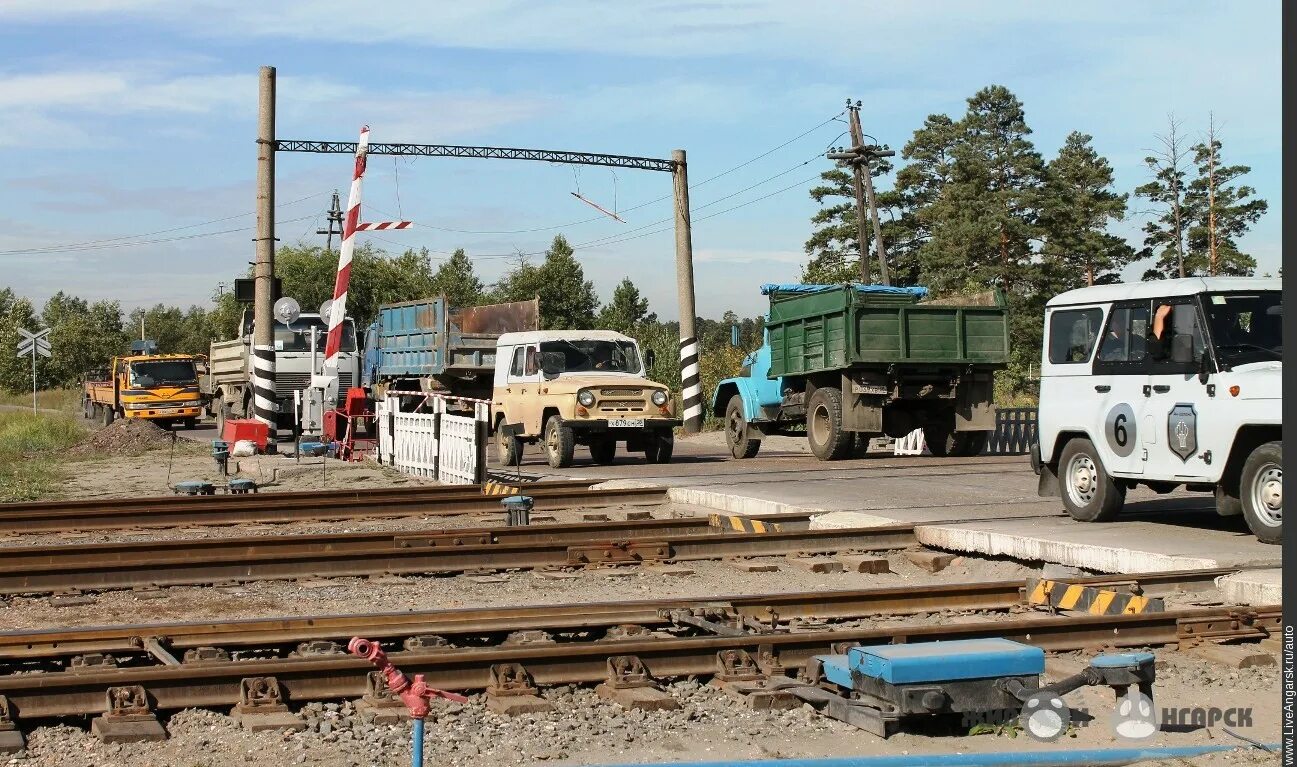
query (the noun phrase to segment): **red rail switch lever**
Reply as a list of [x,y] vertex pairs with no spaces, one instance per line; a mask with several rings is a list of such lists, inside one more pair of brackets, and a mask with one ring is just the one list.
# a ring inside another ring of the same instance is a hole
[[353,637],[347,647],[352,654],[365,659],[375,665],[384,676],[389,689],[402,700],[409,710],[412,717],[417,720],[423,720],[430,711],[429,702],[432,698],[443,698],[454,702],[467,703],[467,697],[454,693],[429,687],[425,682],[423,674],[416,674],[412,681],[389,660],[378,643],[361,637]]

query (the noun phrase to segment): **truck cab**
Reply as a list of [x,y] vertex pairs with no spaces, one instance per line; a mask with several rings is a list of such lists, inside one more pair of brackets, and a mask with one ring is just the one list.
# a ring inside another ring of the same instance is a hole
[[1119,514],[1129,489],[1143,484],[1162,494],[1180,487],[1214,493],[1217,512],[1225,516],[1241,514],[1261,541],[1278,544],[1282,533],[1281,373],[1282,355],[1280,280],[1224,277],[1191,278],[1091,287],[1068,292],[1051,299],[1046,306],[1039,411],[1039,442],[1031,456],[1040,475],[1039,494],[1060,496],[1071,517],[1083,521],[1107,521]]
[[504,465],[518,465],[525,443],[541,443],[551,468],[570,467],[577,444],[587,446],[595,464],[612,464],[620,441],[628,452],[643,452],[649,463],[669,463],[673,450],[673,429],[681,423],[673,413],[673,401],[668,388],[650,380],[644,375],[653,358],[645,359],[634,339],[609,330],[507,332],[497,339],[492,397],[494,430],[499,460]]
[[95,375],[88,375],[83,385],[83,410],[86,418],[100,420],[105,426],[118,418],[149,420],[166,429],[175,423],[182,423],[188,428],[194,428],[203,411],[196,366],[198,358],[192,355],[156,353],[156,346],[134,346],[131,355],[112,358],[108,371],[97,371]]

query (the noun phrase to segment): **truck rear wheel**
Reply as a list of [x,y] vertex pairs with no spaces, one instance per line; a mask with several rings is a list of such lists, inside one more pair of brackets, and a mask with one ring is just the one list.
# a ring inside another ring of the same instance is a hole
[[216,423],[217,439],[224,439],[225,427],[226,421],[232,418],[231,408],[229,404],[222,399],[216,403]]
[[558,414],[550,416],[546,423],[543,442],[548,464],[553,468],[566,468],[571,466],[574,454],[575,444],[575,437],[572,429],[563,423],[562,419]]
[[1100,522],[1113,520],[1124,505],[1125,489],[1114,481],[1103,466],[1102,462],[1090,440],[1083,438],[1074,438],[1065,445],[1060,458],[1058,476],[1063,504],[1072,518],[1083,522]]
[[840,391],[833,387],[823,387],[816,390],[810,399],[807,409],[807,437],[812,452],[819,460],[838,460],[847,456],[850,451],[853,440],[853,434],[842,429],[842,400]]
[[613,437],[595,438],[590,444],[589,447],[591,458],[596,464],[603,465],[609,465],[613,463],[615,459],[617,443]]
[[115,414],[114,409],[110,406],[102,405],[102,425],[106,427],[112,424]]
[[990,432],[986,431],[968,431],[964,432],[955,432],[953,439],[953,449],[950,454],[959,457],[971,457],[979,455],[984,451],[989,440]]
[[645,450],[646,461],[651,464],[665,464],[670,463],[674,448],[674,433],[668,430],[663,432],[650,435]]
[[735,394],[730,399],[726,408],[725,425],[726,440],[732,456],[737,459],[749,459],[756,456],[761,446],[761,440],[752,439],[752,426],[746,419],[741,395]]
[[1243,466],[1240,488],[1244,516],[1250,530],[1264,543],[1277,544],[1282,542],[1282,445],[1280,441],[1272,441],[1257,447],[1249,456]]

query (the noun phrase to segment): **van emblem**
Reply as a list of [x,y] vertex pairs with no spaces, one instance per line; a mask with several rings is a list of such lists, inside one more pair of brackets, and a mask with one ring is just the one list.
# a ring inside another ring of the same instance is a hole
[[1196,412],[1192,403],[1177,403],[1168,414],[1168,448],[1185,462],[1197,452],[1196,429]]

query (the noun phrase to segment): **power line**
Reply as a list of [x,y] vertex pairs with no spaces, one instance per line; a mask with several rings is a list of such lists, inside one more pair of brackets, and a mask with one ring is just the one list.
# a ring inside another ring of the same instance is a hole
[[[89,244],[41,250],[18,250],[0,251],[0,255],[7,255],[35,253],[77,252],[118,248],[180,241],[250,231],[253,227],[247,226],[237,228],[172,237],[146,240],[134,240],[126,242],[97,241],[99,244]],[[313,214],[285,220],[278,223],[290,223],[317,218],[317,215]]]
[[[153,236],[220,223],[254,214],[250,212],[246,212],[203,222],[133,235],[127,235],[75,243],[0,251],[0,255],[8,255],[51,252],[61,252],[67,250],[83,249],[83,247]],[[320,192],[277,205],[276,208],[290,206],[328,193]],[[235,229],[218,232],[196,235],[194,236],[207,236],[207,234],[219,234],[242,230]],[[191,237],[178,239],[187,239]]]

